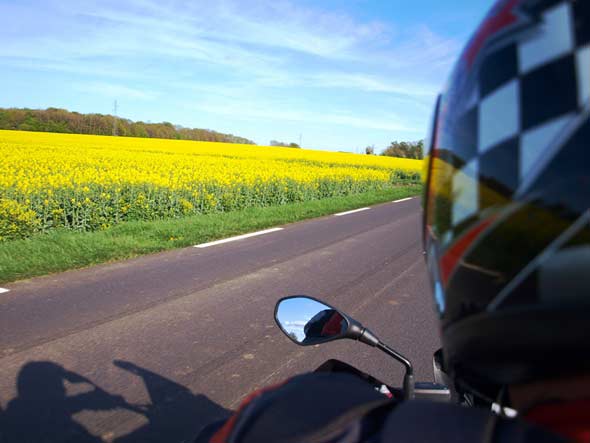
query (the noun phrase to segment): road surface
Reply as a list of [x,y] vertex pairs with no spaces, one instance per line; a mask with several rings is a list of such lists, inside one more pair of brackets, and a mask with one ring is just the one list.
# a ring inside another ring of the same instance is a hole
[[436,322],[421,253],[419,202],[418,198],[375,206],[370,209],[283,226],[281,231],[201,248],[193,247],[5,285],[0,298],[0,443],[27,442],[110,442],[189,441],[202,426],[234,409],[249,391],[301,372],[311,370],[329,358],[339,358],[392,384],[401,385],[402,369],[395,361],[374,349],[353,341],[340,341],[309,348],[298,347],[283,336],[272,320],[275,301],[285,295],[306,294],[321,298],[354,316],[414,362],[417,379],[432,381],[431,355],[438,346]]

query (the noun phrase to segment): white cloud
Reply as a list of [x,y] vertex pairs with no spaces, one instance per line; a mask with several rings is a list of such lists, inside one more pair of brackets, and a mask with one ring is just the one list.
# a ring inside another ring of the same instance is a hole
[[[362,20],[343,13],[323,10],[321,2],[309,7],[292,0],[218,0],[214,1],[160,0],[90,0],[82,2],[71,0],[48,0],[34,8],[23,4],[0,5],[0,65],[52,73],[61,72],[75,78],[74,87],[78,90],[107,97],[148,101],[162,98],[177,110],[182,102],[194,110],[241,121],[296,122],[308,125],[326,125],[398,133],[416,133],[425,128],[432,101],[459,49],[457,41],[439,35],[426,26],[412,26],[411,30],[393,29],[394,24]],[[11,17],[21,17],[20,30],[10,25]],[[352,97],[348,106],[337,99],[348,95]],[[153,119],[168,119],[164,114]]]
[[96,82],[94,83],[83,83],[74,85],[74,89],[88,93],[95,94],[111,98],[123,98],[139,100],[152,100],[156,98],[157,94],[152,92],[117,84]]
[[241,120],[300,122],[315,125],[333,125],[351,127],[362,129],[402,132],[416,132],[416,127],[404,122],[400,116],[392,114],[377,116],[364,116],[341,112],[318,112],[311,109],[300,110],[292,109],[281,109],[273,105],[262,106],[237,100],[228,100],[221,103],[205,102],[185,106],[196,110],[213,114],[226,116]]
[[357,89],[369,92],[379,92],[420,97],[432,97],[438,90],[434,84],[414,82],[406,79],[394,79],[388,80],[375,75],[351,72],[325,72],[309,76],[309,82],[317,87],[321,87],[351,89]]
[[286,326],[291,326],[295,327],[299,326],[300,327],[304,327],[307,323],[307,321],[285,321],[284,324]]
[[50,71],[74,74],[79,74],[85,76],[94,76],[99,75],[102,77],[111,77],[133,79],[144,77],[141,73],[134,72],[126,69],[103,66],[97,72],[97,67],[93,66],[89,63],[82,63],[71,60],[53,60],[34,58],[10,57],[4,57],[0,56],[0,65],[45,72]]
[[[413,74],[421,77],[419,70],[433,66],[448,65],[457,52],[457,44],[452,40],[443,38],[424,26],[413,29],[408,35],[394,34],[385,24],[377,22],[361,22],[346,15],[302,7],[288,0],[272,0],[250,3],[242,0],[209,2],[168,2],[165,7],[159,2],[148,0],[134,0],[125,4],[109,2],[90,2],[50,3],[59,14],[51,20],[57,20],[69,32],[61,33],[53,29],[50,35],[37,33],[19,38],[0,48],[0,57],[25,57],[52,60],[58,62],[78,58],[130,56],[158,56],[199,61],[233,67],[248,73],[254,72],[263,83],[270,78],[287,80],[306,71],[305,63],[297,63],[297,57],[312,56],[326,63],[333,61],[355,61],[354,68],[359,65],[379,65],[381,70],[415,67]],[[390,89],[374,79],[354,77],[349,86],[386,92]],[[384,48],[383,42],[389,40],[391,44]],[[345,73],[351,68],[339,66]]]

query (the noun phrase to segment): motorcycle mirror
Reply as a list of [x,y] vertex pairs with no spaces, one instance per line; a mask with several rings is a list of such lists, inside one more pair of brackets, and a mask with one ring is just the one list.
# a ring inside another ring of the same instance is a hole
[[281,331],[295,343],[303,346],[314,345],[344,338],[349,338],[376,347],[404,365],[406,371],[404,377],[404,394],[406,399],[414,398],[414,387],[413,368],[411,363],[408,359],[379,340],[372,332],[357,321],[333,307],[323,302],[308,296],[298,295],[283,298],[278,301],[275,308],[275,320]]
[[284,334],[299,345],[306,346],[319,344],[348,337],[348,333],[351,328],[351,321],[347,316],[333,307],[313,298],[305,296],[292,296],[280,299],[275,308],[275,320]]

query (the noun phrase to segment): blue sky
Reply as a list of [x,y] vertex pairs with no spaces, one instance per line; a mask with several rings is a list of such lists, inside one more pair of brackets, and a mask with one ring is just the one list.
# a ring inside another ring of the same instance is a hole
[[299,340],[305,339],[304,328],[308,321],[312,319],[317,314],[331,307],[312,299],[300,298],[295,298],[282,301],[277,312],[277,318],[287,332],[295,333]]
[[432,105],[464,43],[493,2],[489,0],[381,0],[292,0],[194,0],[186,1],[164,0],[62,0],[0,0],[0,70],[0,107],[61,107],[80,112],[112,113],[114,99],[118,100],[120,117],[153,122],[168,121],[188,127],[208,128],[249,138],[261,145],[273,139],[297,143],[301,133],[304,147],[316,149],[359,151],[369,144],[381,150],[394,140],[416,140],[424,137]]

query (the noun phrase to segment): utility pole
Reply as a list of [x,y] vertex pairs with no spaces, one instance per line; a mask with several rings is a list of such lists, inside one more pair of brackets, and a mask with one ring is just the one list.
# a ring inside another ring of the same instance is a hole
[[112,134],[113,136],[117,136],[117,112],[118,104],[116,99],[114,102],[113,118],[114,116],[113,123],[113,129]]

